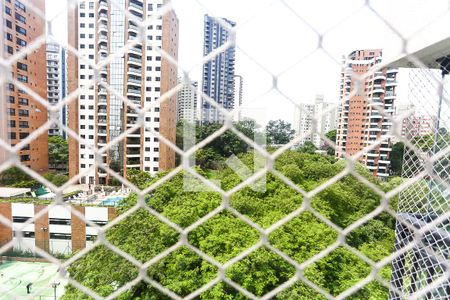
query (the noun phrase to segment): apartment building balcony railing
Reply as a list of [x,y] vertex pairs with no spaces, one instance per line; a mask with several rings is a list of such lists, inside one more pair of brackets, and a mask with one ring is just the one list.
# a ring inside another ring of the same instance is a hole
[[143,11],[143,7],[139,5],[132,2],[129,3],[129,8],[130,12],[134,12],[133,11],[142,16]]
[[98,43],[107,43],[108,40],[107,35],[103,34],[99,34],[98,37]]
[[101,22],[106,22],[108,21],[108,17],[106,13],[99,13],[99,17],[98,21]]
[[127,62],[129,64],[138,65],[136,66],[141,66],[142,64],[142,59],[131,57],[129,55]]
[[133,32],[137,34],[139,33],[139,27],[135,25],[129,23],[128,27],[128,31]]
[[[134,45],[136,46],[132,47],[128,50],[130,52],[128,53],[134,54],[139,56],[142,55],[142,48],[138,47],[140,45]],[[138,40],[133,39],[129,39],[130,42],[137,42],[135,43],[140,44],[142,43]]]
[[387,70],[387,74],[389,74],[398,73],[399,71],[399,69],[395,68],[391,68]]
[[142,73],[142,69],[138,68],[130,67],[128,67],[128,69],[127,73],[130,74],[136,75],[140,76]]
[[99,2],[98,6],[99,4],[98,11],[99,13],[104,12],[106,12],[108,9],[108,5],[106,1],[99,1]]
[[140,89],[136,89],[128,88],[127,91],[127,95],[132,95],[139,96],[141,95],[141,91]]
[[374,88],[371,93],[374,94],[380,94],[385,93],[385,90],[383,88],[379,87],[378,88]]
[[385,80],[386,80],[386,75],[382,72],[375,72],[374,75],[374,81]]

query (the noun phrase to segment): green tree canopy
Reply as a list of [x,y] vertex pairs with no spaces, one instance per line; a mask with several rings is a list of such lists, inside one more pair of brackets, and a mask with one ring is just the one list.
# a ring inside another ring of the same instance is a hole
[[273,120],[269,121],[266,127],[266,135],[269,143],[273,145],[281,145],[286,144],[294,137],[295,131],[291,128],[291,124],[283,120],[279,119],[280,120]]
[[[144,209],[140,208],[106,232],[106,238],[112,244],[144,263],[178,242],[181,237],[178,232],[161,221]],[[256,230],[225,209],[189,232],[187,238],[190,244],[220,263],[224,263],[259,241],[261,235]],[[186,228],[218,207],[223,200],[220,194],[212,191],[198,181],[193,182],[204,191],[194,192],[183,189],[183,172],[179,174],[159,186],[146,197],[147,205],[182,228]],[[276,176],[267,174],[265,191],[256,191],[246,187],[233,194],[230,200],[230,205],[250,220],[266,229],[302,205],[304,200],[302,196]],[[380,204],[380,196],[352,176],[347,176],[317,194],[311,201],[312,207],[323,216],[341,227],[346,227],[373,210]],[[338,236],[336,231],[309,211],[305,211],[278,228],[269,235],[269,240],[273,246],[300,263],[305,261],[335,242]],[[185,296],[209,282],[217,276],[217,268],[185,246],[181,246],[148,268],[147,273],[149,277],[181,296]],[[119,287],[136,278],[138,271],[136,267],[104,246],[98,246],[71,265],[68,270],[71,277],[103,296],[107,296]],[[260,297],[295,275],[295,270],[288,262],[267,247],[260,247],[226,269],[226,276]],[[339,294],[367,276],[372,269],[346,248],[337,248],[325,257],[307,267],[304,274],[307,278],[333,295]],[[275,168],[300,188],[309,191],[315,188],[343,170],[344,165],[321,155],[287,151],[276,160]],[[373,260],[378,260],[392,252],[394,220],[387,214],[378,217],[349,234],[347,242]],[[140,282],[123,293],[118,299],[168,299],[147,282]],[[199,295],[199,299],[246,299],[244,296],[222,281]],[[318,293],[303,283],[299,282],[277,295],[277,299],[323,299]],[[230,190],[243,180],[230,169],[224,168],[212,173],[197,170],[203,176],[220,181],[223,190]],[[370,283],[354,295],[353,299],[383,299],[387,297],[388,291],[378,283]],[[129,179],[142,188],[150,185],[166,173],[150,177],[135,173]],[[69,284],[62,299],[89,299],[84,294]],[[137,203],[137,195],[130,195],[118,209],[121,215]],[[253,152],[238,156],[250,168],[254,167]],[[359,172],[381,188],[383,184],[373,177],[362,167],[358,168]],[[389,269],[385,275],[389,279]]]
[[59,169],[68,170],[68,161],[69,157],[68,142],[62,137],[58,135],[48,136],[48,151],[49,167],[53,169]]

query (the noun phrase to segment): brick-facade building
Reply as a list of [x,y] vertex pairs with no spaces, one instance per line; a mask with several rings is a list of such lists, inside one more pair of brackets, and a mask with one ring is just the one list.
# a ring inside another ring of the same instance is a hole
[[[7,83],[5,87],[6,101],[6,111],[0,122],[8,122],[2,131],[12,146],[18,144],[30,134],[46,123],[47,119],[47,109],[24,90],[11,83]],[[33,10],[20,1],[3,0],[2,25],[4,35],[2,51],[3,57],[7,59],[21,51],[45,33],[45,21]],[[21,83],[45,100],[47,96],[46,67],[46,48],[45,43],[36,49],[29,52],[10,65],[8,70],[13,78]],[[48,149],[47,132],[44,132],[19,150],[17,154],[22,164],[38,172],[45,172],[48,168]],[[33,0],[33,7],[45,13],[45,0]],[[8,155],[2,153],[0,158],[9,159]]]

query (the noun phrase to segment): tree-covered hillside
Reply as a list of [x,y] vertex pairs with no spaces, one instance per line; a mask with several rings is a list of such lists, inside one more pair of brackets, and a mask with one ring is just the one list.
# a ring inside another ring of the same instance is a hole
[[[106,237],[111,243],[144,263],[179,241],[179,234],[142,208],[106,232]],[[219,262],[224,263],[259,241],[260,236],[258,232],[228,211],[223,211],[189,233],[188,242]],[[267,228],[303,204],[302,196],[269,172],[266,177],[266,190],[256,192],[248,186],[233,194],[230,205],[235,209],[263,228]],[[376,193],[352,176],[347,176],[327,188],[311,199],[311,206],[338,226],[345,228],[378,206],[381,199]],[[149,206],[183,228],[187,227],[220,205],[223,199],[218,193],[210,191],[191,192],[183,190],[183,174],[180,173],[148,195],[146,201]],[[301,264],[336,241],[338,233],[310,212],[305,211],[270,234],[269,240],[272,245]],[[185,296],[209,282],[218,276],[217,268],[184,246],[172,252],[147,270],[148,277],[181,296]],[[104,246],[99,246],[71,265],[68,271],[71,277],[103,296],[107,296],[119,287],[136,278],[138,271],[136,267]],[[261,247],[229,267],[226,272],[226,276],[257,296],[265,294],[295,275],[295,269],[286,261],[266,247]],[[304,270],[304,276],[333,295],[337,295],[369,275],[371,268],[354,254],[344,247],[339,247]],[[275,167],[301,189],[310,191],[344,169],[343,163],[322,155],[287,151],[278,158]],[[379,260],[392,252],[394,241],[394,220],[387,214],[382,214],[347,235],[347,243],[375,261]],[[119,299],[166,299],[166,297],[146,282],[140,282],[125,292]],[[277,299],[322,299],[321,295],[303,283],[299,282],[277,295]],[[224,190],[230,190],[242,181],[231,169],[225,167],[212,173],[198,169],[200,174],[220,182]],[[200,295],[200,299],[245,299],[244,296],[225,283],[221,282]],[[386,299],[388,290],[376,282],[372,282],[353,295],[351,299]],[[143,188],[165,175],[150,177],[135,174],[129,179]],[[87,295],[68,285],[63,299],[88,299]],[[119,209],[119,213],[124,213],[137,202],[137,195],[131,195]],[[248,167],[252,168],[254,157],[253,153],[241,154],[240,158]],[[381,188],[386,188],[361,168],[360,172]],[[390,271],[387,266],[380,274],[388,280]]]

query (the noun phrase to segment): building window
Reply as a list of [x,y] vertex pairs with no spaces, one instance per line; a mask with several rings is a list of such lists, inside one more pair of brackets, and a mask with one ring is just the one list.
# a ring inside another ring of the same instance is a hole
[[7,108],[8,115],[14,116],[15,114],[15,109],[13,108]]
[[20,14],[16,12],[15,15],[15,19],[20,22],[24,24],[26,24],[26,18],[21,15]]
[[9,101],[7,102],[11,103],[15,103],[15,99],[14,96],[9,96]]
[[23,63],[17,62],[17,68],[24,71],[27,71],[27,65]]
[[26,36],[27,32],[26,29],[23,28],[17,25],[16,26],[16,32],[17,32],[21,34]]
[[16,44],[22,46],[26,46],[27,44],[27,42],[19,38],[16,39]]
[[19,128],[29,128],[29,122],[27,121],[19,121]]
[[68,240],[71,240],[71,234],[57,233],[50,233],[50,239]]
[[28,83],[28,78],[27,76],[18,74],[17,77],[17,78],[20,82],[27,83]]
[[13,54],[14,52],[13,47],[9,46],[7,46],[7,51],[9,54]]
[[13,222],[16,223],[24,223],[30,219],[30,217],[16,216],[13,217]]
[[9,41],[13,41],[13,35],[10,33],[6,33],[6,39]]
[[25,5],[20,2],[16,0],[15,3],[15,7],[24,12],[26,12],[26,8]]
[[15,128],[16,127],[16,123],[15,120],[9,120],[9,122],[8,126],[12,128]]
[[49,224],[60,225],[66,225],[70,226],[71,225],[71,221],[70,219],[54,218],[49,218]]

